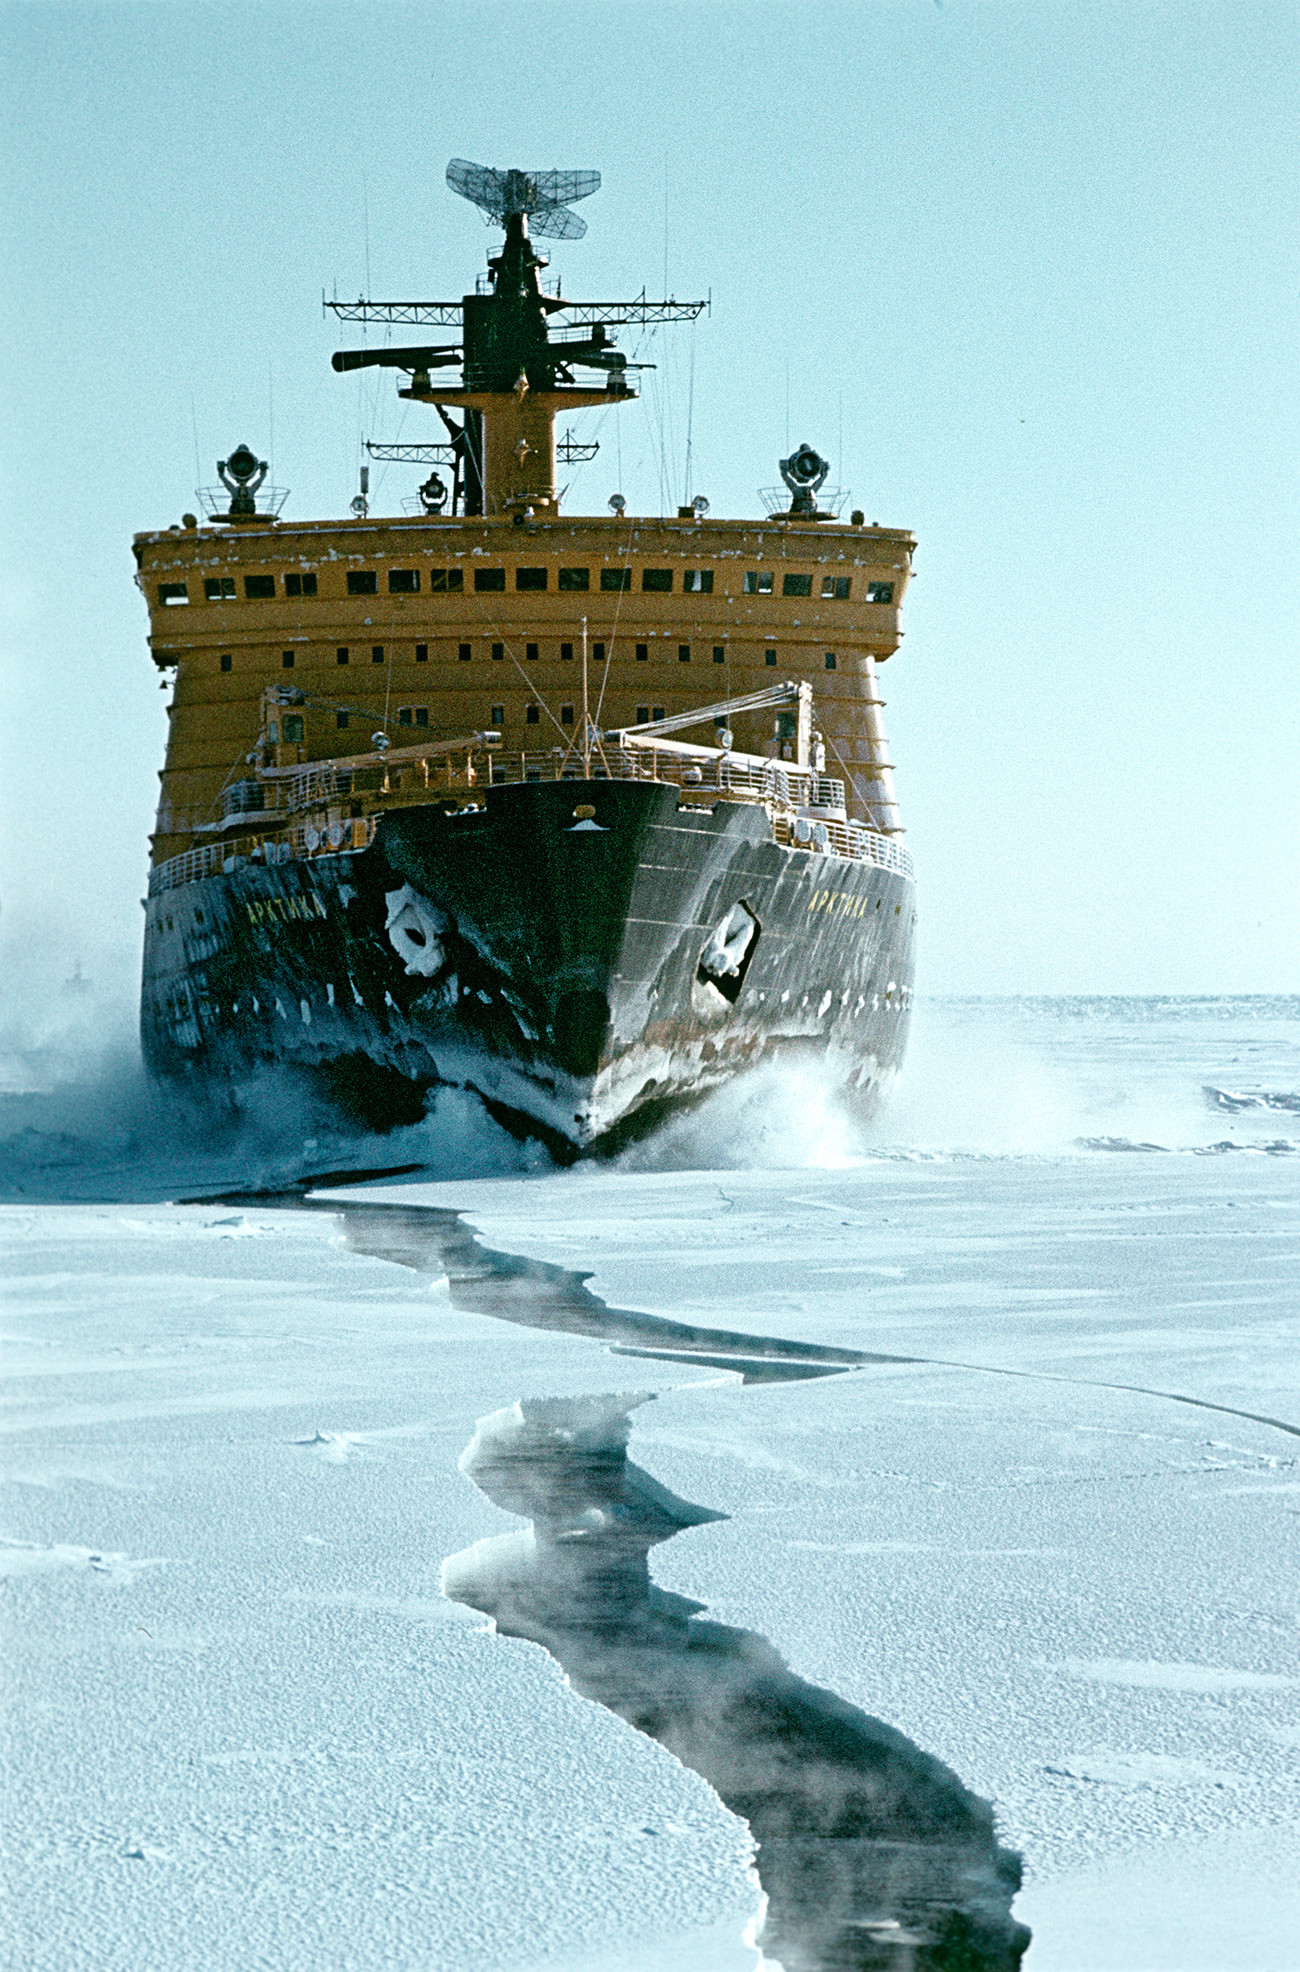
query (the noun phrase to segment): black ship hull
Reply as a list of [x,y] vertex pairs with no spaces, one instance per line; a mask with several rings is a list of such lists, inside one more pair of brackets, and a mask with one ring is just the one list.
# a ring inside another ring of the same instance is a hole
[[302,1069],[372,1128],[417,1120],[430,1090],[449,1084],[474,1090],[502,1121],[572,1154],[618,1141],[753,1065],[795,1052],[826,1059],[831,1081],[868,1108],[901,1065],[912,998],[916,888],[903,872],[776,843],[762,807],[734,802],[686,807],[675,785],[561,781],[492,787],[478,808],[409,807],[385,816],[368,848],[271,864],[252,862],[156,893],[147,902],[141,1036],[147,1065],[156,1076],[239,1080],[269,1065]]

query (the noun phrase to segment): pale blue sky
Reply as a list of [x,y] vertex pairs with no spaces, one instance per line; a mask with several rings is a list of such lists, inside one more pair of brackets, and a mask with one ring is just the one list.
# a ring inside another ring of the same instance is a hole
[[[203,481],[238,440],[269,450],[295,517],[341,514],[354,490],[359,436],[437,436],[384,377],[335,378],[321,287],[378,296],[459,296],[495,237],[442,184],[447,158],[602,170],[585,241],[551,248],[567,292],[605,298],[639,290],[713,293],[712,318],[656,335],[641,352],[658,363],[641,406],[600,424],[601,454],[575,481],[570,506],[598,510],[618,484],[638,512],[682,497],[693,372],[692,483],[720,514],[753,514],[788,438],[817,444],[872,518],[921,537],[902,650],[883,672],[901,799],[921,877],[921,991],[1280,991],[1300,988],[1300,659],[1297,652],[1296,205],[1300,33],[1295,5],[707,4],[172,5],[7,8],[7,518],[0,551],[8,650],[4,935],[94,967],[131,964],[165,724],[132,575],[130,535],[194,506],[196,424]],[[396,511],[417,475],[391,469],[376,504]]]

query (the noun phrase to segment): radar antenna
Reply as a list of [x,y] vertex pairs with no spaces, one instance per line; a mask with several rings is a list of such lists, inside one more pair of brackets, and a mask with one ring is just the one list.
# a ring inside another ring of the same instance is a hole
[[527,215],[532,234],[561,239],[581,239],[587,231],[586,222],[567,208],[600,190],[601,176],[597,171],[562,171],[526,172],[518,169],[496,170],[456,158],[448,163],[445,180],[451,189],[481,208],[493,221],[505,228],[512,215]]

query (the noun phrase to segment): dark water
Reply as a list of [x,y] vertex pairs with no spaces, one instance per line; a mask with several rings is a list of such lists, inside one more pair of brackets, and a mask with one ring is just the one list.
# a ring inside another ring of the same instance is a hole
[[702,1619],[700,1604],[654,1587],[649,1575],[649,1550],[683,1529],[726,1517],[676,1497],[626,1458],[631,1421],[626,1398],[526,1402],[481,1423],[461,1466],[495,1505],[531,1520],[531,1532],[482,1543],[445,1564],[444,1593],[493,1617],[500,1633],[537,1641],[557,1659],[579,1693],[608,1707],[702,1775],[754,1832],[760,1880],[769,1901],[761,1946],[790,1972],[1001,1972],[1018,1967],[1031,1934],[1010,1915],[1021,1877],[1019,1857],[996,1841],[992,1810],[939,1761],[883,1722],[794,1675],[762,1636]]

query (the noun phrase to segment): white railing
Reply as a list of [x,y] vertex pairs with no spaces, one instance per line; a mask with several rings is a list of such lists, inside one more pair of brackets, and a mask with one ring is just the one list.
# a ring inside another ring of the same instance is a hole
[[[312,762],[295,771],[282,769],[261,779],[267,806],[226,818],[275,828],[277,821],[337,802],[369,795],[382,798],[523,782],[583,778],[583,758],[576,745],[533,752],[470,744],[451,750],[446,743],[432,743],[427,753],[417,747],[340,763]],[[707,748],[630,739],[621,744],[612,740],[590,749],[591,778],[663,783],[789,807],[844,808],[844,781],[788,763]]]
[[150,895],[220,873],[227,851],[224,845],[205,845],[199,848],[189,850],[154,867],[149,874],[148,891]]
[[772,817],[773,838],[782,845],[816,854],[828,854],[855,861],[863,861],[913,880],[915,876],[914,860],[909,850],[897,839],[851,821],[845,822],[830,818],[819,819],[806,834],[798,832],[799,818],[779,814]]
[[[457,798],[495,786],[552,781],[584,782],[583,758],[575,747],[529,752],[469,744],[452,754],[443,742],[435,755],[405,748],[399,757],[336,765],[317,762],[277,779],[263,778],[268,806],[243,817],[247,829],[162,862],[149,874],[150,895],[257,861],[268,863],[358,852],[371,843],[383,813],[448,795]],[[763,806],[776,842],[791,849],[867,863],[913,879],[914,860],[899,838],[844,818],[844,782],[789,763],[698,747],[632,739],[591,748],[590,779],[664,784],[679,789],[686,804],[720,798]],[[364,801],[368,814],[341,819],[336,803]]]
[[282,836],[272,839],[248,837],[186,851],[155,866],[149,873],[148,892],[150,896],[218,874],[229,874],[251,863],[269,865],[319,856],[358,853],[372,843],[379,823],[377,817],[351,818],[335,824],[320,816],[318,823],[306,818],[295,823]]

